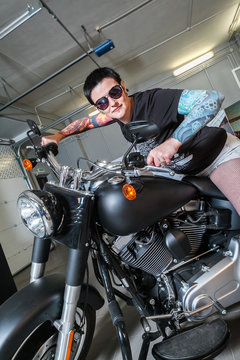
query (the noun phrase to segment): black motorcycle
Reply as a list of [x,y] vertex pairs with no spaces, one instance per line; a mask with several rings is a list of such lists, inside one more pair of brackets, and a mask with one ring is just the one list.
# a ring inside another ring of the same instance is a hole
[[[180,180],[171,179],[174,170],[146,166],[143,157],[132,150],[135,144],[156,135],[155,125],[144,121],[128,124],[126,130],[132,135],[133,143],[120,162],[93,162],[91,170],[61,166],[56,159],[57,149],[56,144],[50,144],[45,147],[34,145],[33,135],[41,135],[34,121],[28,121],[30,128],[28,135],[38,160],[47,163],[53,172],[55,179],[45,183],[43,190],[28,190],[19,195],[18,206],[23,222],[34,235],[34,242],[30,284],[7,300],[0,308],[0,359],[9,360],[47,359],[64,360],[85,359],[93,337],[97,310],[103,306],[104,300],[96,289],[88,283],[87,268],[88,259],[91,255],[95,277],[104,288],[112,321],[117,330],[121,347],[122,359],[127,360],[133,359],[125,322],[118,300],[122,299],[127,305],[135,307],[139,313],[143,334],[138,359],[143,360],[147,358],[151,341],[155,342],[152,351],[153,359],[174,360],[212,359],[224,349],[230,336],[227,326],[222,318],[229,306],[238,302],[240,297],[240,218],[230,203],[208,178],[187,176]],[[44,268],[47,261],[52,241],[69,247],[69,259],[66,274],[54,274],[44,277]],[[171,174],[167,177],[162,175],[167,171]]]

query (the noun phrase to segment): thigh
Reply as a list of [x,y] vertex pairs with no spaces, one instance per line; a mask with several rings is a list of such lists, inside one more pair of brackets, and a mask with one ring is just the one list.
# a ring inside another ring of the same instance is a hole
[[211,165],[210,165],[202,171],[197,174],[199,176],[210,176],[210,174],[222,164],[231,160],[240,158],[240,139],[228,133],[227,136],[227,140],[224,147],[220,153],[217,157],[212,163]]
[[214,169],[210,175],[210,178],[212,181],[222,192],[229,200],[235,208],[240,216],[240,158],[236,158],[225,162],[221,164],[215,169]]

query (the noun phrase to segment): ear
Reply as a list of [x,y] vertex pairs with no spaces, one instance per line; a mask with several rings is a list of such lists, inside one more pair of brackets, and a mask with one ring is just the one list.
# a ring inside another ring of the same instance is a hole
[[123,90],[127,96],[127,90],[124,83],[122,82],[124,81],[121,81],[121,85],[123,89]]

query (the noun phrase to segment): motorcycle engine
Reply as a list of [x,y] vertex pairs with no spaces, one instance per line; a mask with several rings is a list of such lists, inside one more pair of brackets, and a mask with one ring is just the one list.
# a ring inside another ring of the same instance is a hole
[[117,237],[112,246],[113,250],[118,253],[123,262],[135,268],[138,268],[156,277],[160,276],[163,270],[167,269],[174,260],[174,263],[194,256],[198,253],[203,241],[203,236],[206,231],[206,219],[204,211],[199,210],[199,202],[194,208],[193,205],[189,208],[179,210],[166,219],[133,235]]
[[[197,200],[191,202],[166,218],[151,226],[135,234],[112,238],[111,245],[114,252],[118,254],[122,261],[130,267],[140,270],[154,277],[158,281],[149,283],[150,296],[156,297],[167,306],[167,300],[171,299],[170,304],[169,312],[174,303],[176,308],[181,308],[183,312],[188,312],[188,321],[201,321],[213,313],[217,309],[221,311],[239,300],[240,292],[240,275],[236,277],[239,273],[240,263],[240,234],[237,238],[233,238],[228,246],[228,236],[215,227],[215,218],[210,216],[215,209],[211,208],[204,209],[202,202]],[[214,251],[215,242],[221,244],[222,250]],[[214,246],[209,248],[209,238]]]

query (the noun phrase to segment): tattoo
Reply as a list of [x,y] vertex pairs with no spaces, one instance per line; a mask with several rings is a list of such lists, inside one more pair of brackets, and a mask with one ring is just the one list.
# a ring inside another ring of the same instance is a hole
[[184,141],[203,127],[209,122],[213,119],[219,110],[224,99],[223,95],[215,91],[211,90],[184,90],[180,98],[178,108],[178,113],[180,114],[187,115],[182,123],[178,127],[173,134],[172,137],[178,140],[183,143]]
[[67,136],[80,133],[87,130],[94,128],[108,125],[114,121],[112,118],[104,114],[100,113],[99,114],[89,117],[82,118],[75,121],[59,132],[63,135]]
[[178,107],[178,113],[184,115],[188,115],[192,108],[196,103],[196,102],[201,96],[202,95],[206,94],[206,91],[204,90],[183,90],[183,91],[180,97]]

